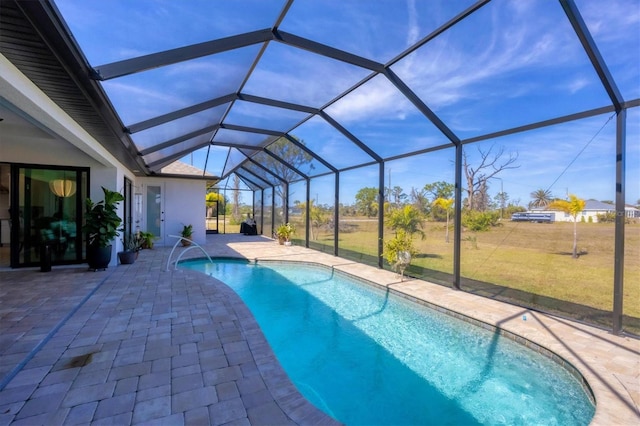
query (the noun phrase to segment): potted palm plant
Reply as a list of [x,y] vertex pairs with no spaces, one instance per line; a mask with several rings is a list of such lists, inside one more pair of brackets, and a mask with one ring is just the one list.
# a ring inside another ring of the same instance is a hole
[[276,233],[277,238],[280,245],[287,244],[285,245],[290,245],[290,237],[294,234],[295,230],[294,226],[289,223],[284,223],[286,224],[282,224],[277,228]]
[[190,240],[193,233],[193,227],[190,223],[189,225],[185,225],[183,226],[183,230],[181,232],[181,236],[185,238],[190,239],[189,240],[182,239],[181,241],[183,246],[187,246],[191,245],[191,241],[188,241]]
[[417,252],[413,245],[413,242],[410,234],[403,230],[398,230],[395,237],[385,242],[383,255],[387,261],[401,277],[402,282],[404,278],[404,271],[410,264],[413,256],[417,255]]
[[104,194],[104,200],[94,203],[89,197],[85,201],[85,223],[81,229],[87,234],[87,250],[86,255],[89,268],[93,270],[106,269],[111,260],[112,246],[112,242],[115,237],[119,236],[118,228],[122,222],[121,218],[117,215],[117,207],[118,203],[124,200],[123,194],[102,187]]
[[141,240],[141,249],[153,249],[154,242],[156,238],[154,234],[151,232],[143,231],[139,231],[138,234]]

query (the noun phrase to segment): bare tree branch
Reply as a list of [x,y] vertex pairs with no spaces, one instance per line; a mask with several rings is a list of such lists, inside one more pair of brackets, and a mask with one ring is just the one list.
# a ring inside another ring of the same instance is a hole
[[520,166],[515,164],[518,158],[518,152],[509,153],[508,159],[503,158],[505,151],[504,146],[495,152],[493,144],[487,151],[483,151],[479,146],[477,147],[481,160],[478,166],[474,168],[469,162],[467,153],[463,150],[463,167],[467,186],[465,189],[467,192],[467,207],[473,210],[486,210],[489,198],[487,194],[488,187],[487,181],[505,170],[519,168]]

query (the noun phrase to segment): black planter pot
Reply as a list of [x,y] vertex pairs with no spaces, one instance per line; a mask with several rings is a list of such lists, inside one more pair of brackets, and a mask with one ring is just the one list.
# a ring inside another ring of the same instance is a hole
[[110,245],[106,247],[87,246],[87,262],[89,265],[89,269],[95,271],[99,270],[103,270],[107,268],[111,260],[112,246]]
[[138,252],[136,251],[124,251],[122,252],[118,252],[118,257],[121,265],[122,264],[133,264],[138,256]]

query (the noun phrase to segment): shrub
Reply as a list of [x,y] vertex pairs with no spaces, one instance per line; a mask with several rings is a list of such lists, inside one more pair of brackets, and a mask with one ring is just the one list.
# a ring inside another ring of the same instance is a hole
[[465,241],[468,241],[473,249],[478,249],[477,238],[478,237],[474,235],[470,235],[462,239]]
[[616,212],[608,212],[601,214],[597,214],[597,221],[600,223],[615,223],[616,216]]
[[520,212],[524,212],[528,211],[523,206],[510,205],[505,208],[504,213],[505,217],[509,217],[514,213]]
[[384,242],[384,251],[382,255],[393,268],[399,273],[403,275],[405,269],[411,261],[411,258],[415,256],[418,252],[416,248],[414,247],[412,238],[410,234],[403,229],[397,231],[395,237]]
[[464,211],[462,218],[462,225],[470,231],[488,231],[491,227],[499,226],[499,212],[495,211],[489,212],[483,212],[472,210]]
[[445,222],[447,219],[447,210],[439,206],[436,205],[431,207],[431,217],[433,221],[441,222]]
[[242,223],[243,221],[243,219],[241,215],[232,215],[229,220],[229,223],[232,225],[238,225]]

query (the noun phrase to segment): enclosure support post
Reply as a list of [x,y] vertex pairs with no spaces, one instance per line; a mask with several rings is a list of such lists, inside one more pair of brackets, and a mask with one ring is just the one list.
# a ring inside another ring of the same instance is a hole
[[[223,215],[223,234],[226,234],[226,221],[226,204],[225,202],[225,207]],[[223,190],[223,195],[222,199],[225,200],[227,200],[226,195],[226,185],[225,183],[225,187]]]
[[340,200],[339,191],[340,184],[339,181],[340,173],[336,171],[335,176],[335,180],[334,203],[334,255],[338,256],[339,249],[338,245],[339,241],[339,198]]
[[617,113],[616,130],[616,206],[615,229],[614,265],[613,306],[613,334],[621,334],[623,326],[623,299],[624,265],[624,248],[625,226],[626,213],[625,208],[625,190],[626,142],[626,108]]
[[283,200],[284,218],[284,223],[289,223],[289,184],[288,182],[284,184],[284,194],[285,199]]
[[461,251],[461,236],[462,222],[461,218],[462,204],[462,167],[463,147],[461,143],[456,143],[455,160],[455,185],[454,224],[454,237],[453,270],[453,287],[456,289],[460,289],[460,273]]
[[261,189],[260,206],[260,232],[263,236],[264,234],[264,188]]
[[275,192],[276,194],[275,185],[272,185],[272,190],[271,199],[272,197],[271,204],[271,224],[272,236],[271,234],[272,238],[275,231],[275,226],[276,206],[276,199]]
[[255,221],[255,209],[256,195],[255,190],[252,190],[251,194],[252,196],[252,200],[251,214]]
[[385,164],[382,160],[379,164],[379,176],[378,199],[378,251],[377,249],[378,257],[378,267],[383,269],[383,259],[382,255],[384,250],[384,240],[383,242],[384,234],[384,190]]
[[305,217],[305,247],[309,249],[310,229],[311,222],[310,219],[311,209],[310,202],[311,204],[310,197],[310,178],[306,177],[306,199],[305,208],[306,212]]

